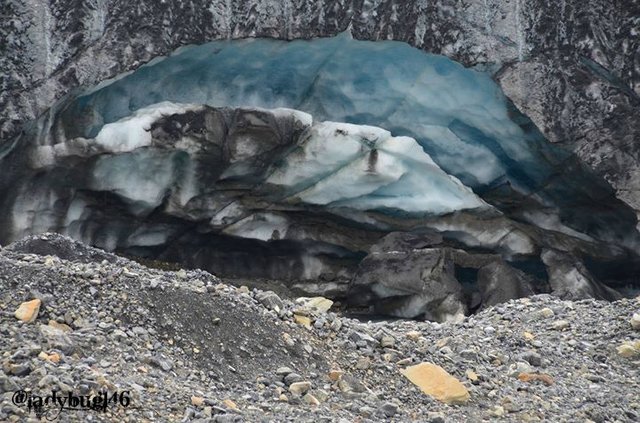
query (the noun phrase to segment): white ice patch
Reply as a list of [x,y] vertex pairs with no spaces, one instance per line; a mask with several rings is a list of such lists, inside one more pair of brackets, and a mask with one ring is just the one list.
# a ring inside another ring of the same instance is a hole
[[312,204],[342,206],[362,210],[381,208],[391,208],[412,212],[423,212],[437,214],[443,214],[456,210],[489,207],[458,179],[445,173],[431,158],[414,139],[407,137],[392,137],[389,131],[377,127],[330,122],[321,122],[313,126],[299,148],[287,156],[283,165],[273,173],[267,182],[292,190],[290,197]]
[[169,102],[162,102],[135,111],[132,115],[121,119],[116,122],[104,125],[98,134],[95,139],[95,143],[101,146],[107,151],[116,153],[123,152],[129,152],[139,148],[151,145],[152,138],[149,130],[152,123],[164,116],[199,110],[203,106],[190,104],[180,104]]
[[391,133],[380,128],[331,122],[322,122],[312,126],[306,137],[302,141],[301,146],[287,157],[286,162],[271,175],[267,182],[276,185],[291,186],[306,182],[314,181],[335,172],[340,168],[350,163],[359,156],[364,155],[378,140],[389,138]]
[[166,243],[168,238],[169,234],[166,229],[162,228],[146,228],[142,227],[135,231],[127,240],[127,245],[130,246],[146,246],[144,247],[162,245]]
[[226,228],[223,233],[243,238],[257,239],[264,241],[283,239],[286,235],[288,227],[288,222],[286,218],[278,215],[267,213],[256,213],[241,220]]
[[210,221],[210,225],[214,227],[226,226],[240,219],[246,213],[241,205],[237,202],[233,202],[221,209]]
[[114,193],[135,206],[131,211],[138,214],[143,214],[150,211],[160,205],[164,197],[174,181],[174,166],[171,156],[142,153],[135,153],[131,154],[101,157],[96,163],[92,174],[91,189],[98,191],[110,191]]

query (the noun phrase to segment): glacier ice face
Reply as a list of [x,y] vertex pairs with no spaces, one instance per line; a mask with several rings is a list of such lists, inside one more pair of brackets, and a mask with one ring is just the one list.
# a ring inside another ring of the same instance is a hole
[[[635,220],[634,213],[619,206],[610,187],[581,166],[567,151],[548,143],[532,123],[514,108],[488,74],[468,69],[442,56],[426,54],[403,43],[390,41],[372,42],[355,40],[344,34],[333,38],[286,42],[256,39],[211,42],[203,45],[184,47],[164,59],[158,59],[130,74],[88,91],[62,106],[60,125],[68,138],[93,138],[111,124],[149,106],[167,101],[225,107],[293,108],[312,115],[318,121],[331,121],[380,127],[398,136],[412,137],[444,172],[457,178],[486,201],[520,220],[536,223],[532,216],[555,215],[559,227],[612,241],[624,238],[626,245],[633,246],[636,230],[629,231],[626,223],[614,228],[612,222]],[[360,189],[364,192],[378,186],[377,199],[351,199],[344,206],[363,209],[391,205],[388,189],[382,186],[392,180],[368,181],[361,179]],[[323,205],[337,199],[326,196],[321,185],[302,195]],[[427,198],[414,198],[405,206],[417,210],[427,202]],[[404,187],[425,182],[402,177]],[[237,169],[229,169],[229,176],[248,171],[240,165]],[[527,207],[514,206],[513,197],[520,197]],[[448,207],[465,206],[457,197]],[[397,169],[387,175],[392,179],[404,171]],[[386,153],[378,152],[381,163],[388,159]],[[593,203],[600,203],[595,214]]]

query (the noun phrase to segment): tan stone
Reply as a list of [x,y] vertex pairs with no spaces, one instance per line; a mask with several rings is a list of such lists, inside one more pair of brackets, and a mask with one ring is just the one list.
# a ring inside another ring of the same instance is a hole
[[48,325],[52,327],[67,333],[72,331],[72,328],[66,324],[57,322],[58,321],[53,320],[49,320]]
[[556,330],[560,330],[561,331],[569,328],[571,323],[565,320],[560,320],[552,323],[552,328]]
[[238,408],[237,404],[233,401],[229,399],[226,399],[222,401],[222,402],[225,407],[229,409],[237,410]]
[[531,382],[540,381],[549,386],[554,385],[554,380],[551,376],[547,374],[529,373],[523,373],[518,374],[518,379],[524,382]]
[[361,370],[366,370],[370,368],[371,366],[371,362],[370,358],[366,357],[360,357],[355,365],[356,369]]
[[329,393],[321,389],[316,389],[311,392],[311,393],[318,401],[322,403],[327,401],[329,397]]
[[302,381],[304,382],[298,382],[292,383],[289,387],[289,391],[294,394],[299,395],[301,395],[305,393],[310,390],[311,386],[311,383],[307,381]]
[[524,331],[526,332],[523,332],[523,337],[528,341],[532,341],[536,338],[535,337],[532,333],[528,332]]
[[548,308],[544,308],[538,311],[539,315],[545,318],[549,318],[555,315],[554,311],[552,309]]
[[59,363],[61,359],[61,356],[57,353],[47,354],[47,353],[43,351],[38,356],[40,359],[54,363]]
[[505,415],[505,411],[504,407],[500,406],[497,406],[493,408],[490,414],[495,417],[502,417]]
[[475,382],[479,380],[478,376],[473,370],[469,369],[465,372],[465,373],[467,377],[470,381]]
[[449,336],[445,338],[441,339],[436,342],[436,346],[439,350],[440,349],[446,346],[450,340]]
[[26,323],[31,323],[37,318],[41,303],[41,299],[34,299],[34,300],[23,302],[15,312],[15,317],[20,320]]
[[61,358],[60,354],[53,352],[55,353],[50,354],[48,358],[49,361],[57,364],[58,363],[60,362]]
[[331,381],[337,381],[341,379],[344,373],[343,371],[334,369],[329,372],[328,376]]
[[640,341],[633,342],[635,343],[630,342],[626,342],[616,348],[619,355],[625,358],[632,358],[640,355]]
[[193,406],[198,407],[200,407],[204,405],[204,398],[197,396],[192,396],[191,398],[191,402]]
[[308,300],[305,304],[305,308],[306,307],[321,313],[326,313],[330,309],[334,302],[326,298],[322,297],[313,297]]
[[416,340],[421,336],[421,333],[417,331],[410,331],[406,333],[406,337],[410,339],[415,341]]
[[630,321],[630,323],[633,329],[638,330],[640,330],[640,313],[634,313]]
[[308,404],[312,406],[316,406],[320,405],[320,403],[318,399],[316,397],[309,393],[308,393],[304,395],[303,400]]
[[280,394],[279,397],[279,401],[286,402],[288,401],[288,397],[284,394]]
[[401,373],[422,390],[426,394],[431,396],[447,404],[464,404],[470,399],[470,395],[468,391],[462,383],[439,366],[431,363],[423,363],[401,370]]
[[302,325],[309,328],[311,327],[311,319],[308,317],[296,314],[294,316],[294,321],[298,324]]

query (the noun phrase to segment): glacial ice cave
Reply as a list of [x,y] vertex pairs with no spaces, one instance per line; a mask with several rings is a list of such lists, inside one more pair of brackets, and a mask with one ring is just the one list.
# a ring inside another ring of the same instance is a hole
[[[55,231],[108,250],[200,267],[221,275],[279,279],[304,292],[339,297],[348,296],[356,303],[375,303],[380,311],[410,318],[429,311],[437,321],[479,307],[486,300],[476,282],[486,265],[499,259],[501,268],[514,284],[530,284],[522,293],[561,290],[568,273],[589,295],[612,297],[611,287],[624,288],[638,267],[638,236],[635,213],[617,199],[608,184],[581,164],[572,154],[548,142],[528,118],[516,109],[487,74],[394,41],[357,41],[345,34],[332,38],[288,42],[262,39],[219,41],[180,49],[113,80],[79,91],[55,104],[0,155],[0,243],[6,243],[31,233]],[[425,259],[447,276],[439,297],[412,282],[402,283],[403,263],[424,263]],[[373,251],[396,255],[394,265],[378,263]],[[385,281],[380,268],[397,270],[397,280]],[[435,301],[443,307],[433,307],[424,304]]]

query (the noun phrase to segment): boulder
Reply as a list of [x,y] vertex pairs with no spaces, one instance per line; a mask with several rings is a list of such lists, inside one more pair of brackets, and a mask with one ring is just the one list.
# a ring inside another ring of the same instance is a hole
[[563,299],[574,300],[593,298],[603,300],[613,301],[621,298],[621,294],[597,280],[580,260],[568,253],[550,249],[546,249],[542,252],[541,257],[547,269],[549,276],[549,281],[553,294]]
[[460,319],[464,315],[466,308],[463,301],[462,288],[454,275],[454,266],[450,249],[431,248],[406,252],[371,253],[360,264],[350,286],[348,298],[355,305],[372,305],[375,312],[404,318],[423,318],[440,322]]
[[423,363],[409,367],[401,371],[403,375],[422,390],[426,394],[434,398],[447,404],[465,404],[470,398],[470,394],[463,384],[441,367],[431,363]]
[[534,278],[517,269],[510,266],[502,260],[498,260],[490,263],[480,268],[478,272],[477,280],[477,284],[482,300],[482,308],[488,307],[514,299],[533,295],[535,282]]

